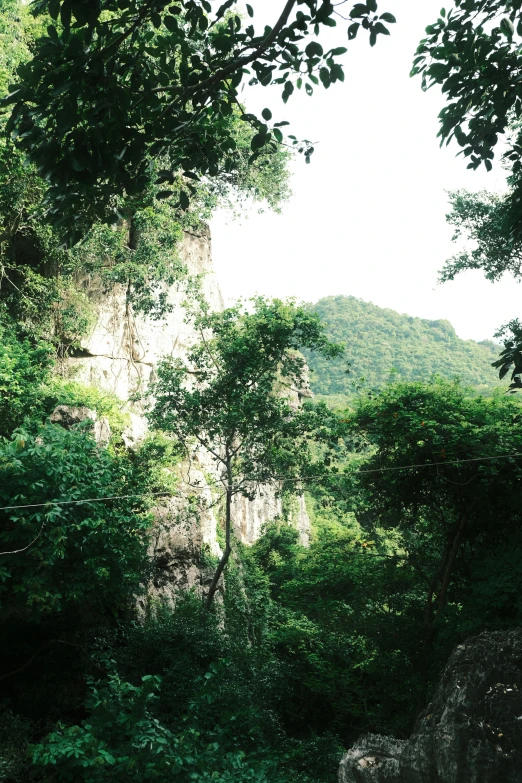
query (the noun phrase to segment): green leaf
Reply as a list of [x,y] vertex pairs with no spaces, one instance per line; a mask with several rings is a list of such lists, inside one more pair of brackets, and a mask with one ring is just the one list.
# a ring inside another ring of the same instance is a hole
[[263,133],[259,133],[254,136],[251,141],[250,145],[253,152],[255,152],[261,148],[265,145],[266,135],[263,131]]
[[380,22],[376,22],[373,26],[372,30],[376,33],[374,34],[379,34],[390,35],[390,33],[388,29]]
[[349,16],[352,18],[360,18],[368,15],[368,9],[366,5],[361,3],[357,3],[350,12]]
[[169,197],[174,194],[172,190],[163,190],[158,192],[156,195],[156,199],[161,200]]
[[389,23],[396,23],[396,17],[392,14],[388,12],[384,12],[379,18],[383,21]]
[[254,16],[254,12],[251,5],[247,4],[246,5],[247,12],[250,17],[252,17]]
[[319,73],[320,79],[324,87],[327,88],[329,87],[331,82],[330,77],[330,71],[325,67],[321,67]]
[[509,18],[506,17],[501,20],[500,25],[500,30],[511,40],[515,30],[513,23]]
[[262,111],[262,117],[267,121],[269,121],[272,117],[272,113],[268,108],[264,108]]
[[178,32],[179,28],[178,23],[174,16],[168,15],[164,17],[163,22],[168,31],[172,33]]
[[285,104],[294,91],[294,85],[289,81],[288,80],[285,84],[282,95],[282,99]]
[[317,57],[321,57],[323,53],[323,48],[320,43],[316,41],[312,41],[306,46],[305,51],[306,55],[310,58]]
[[356,22],[351,24],[348,28],[348,38],[349,40],[353,40],[356,36],[360,26],[360,23]]

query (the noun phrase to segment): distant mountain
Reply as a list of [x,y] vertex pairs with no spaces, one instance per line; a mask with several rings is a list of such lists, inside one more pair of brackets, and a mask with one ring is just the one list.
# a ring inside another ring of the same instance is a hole
[[[397,313],[390,309],[384,309],[351,296],[326,297],[310,307],[325,321],[330,339],[345,343],[346,351],[343,358],[330,362],[320,357],[306,354],[311,371],[311,387],[314,393],[322,395],[349,395],[354,393],[354,383],[360,386],[360,379],[364,378],[363,387],[378,388],[393,379],[410,381],[415,380],[427,381],[434,373],[448,379],[459,378],[464,385],[474,387],[478,392],[487,393],[500,386],[497,371],[490,365],[498,356],[501,347],[490,341],[477,342],[458,338],[451,324],[445,320],[430,321]],[[350,373],[345,373],[349,363]]]

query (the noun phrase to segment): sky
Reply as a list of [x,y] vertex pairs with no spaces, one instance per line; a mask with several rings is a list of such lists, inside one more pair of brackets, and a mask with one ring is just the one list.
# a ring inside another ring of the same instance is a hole
[[[498,160],[491,173],[468,170],[456,144],[439,148],[437,115],[445,102],[436,89],[423,94],[419,78],[409,78],[412,56],[426,26],[437,18],[442,0],[379,0],[379,12],[390,11],[398,18],[388,37],[381,36],[371,49],[365,36],[347,44],[346,22],[336,28],[334,45],[347,45],[348,53],[344,55],[345,83],[316,90],[311,98],[296,91],[285,106],[280,99],[280,88],[248,88],[241,98],[251,111],[271,107],[274,121],[289,120],[292,134],[315,141],[315,151],[308,166],[301,157],[292,164],[292,196],[279,215],[252,209],[238,220],[221,211],[212,219],[213,255],[217,273],[226,301],[259,294],[271,297],[293,297],[309,303],[330,295],[351,295],[420,318],[450,320],[461,338],[479,340],[491,338],[498,327],[521,314],[519,302],[522,289],[510,276],[497,283],[487,282],[479,271],[464,272],[453,282],[437,284],[438,271],[455,250],[445,216],[448,211],[448,190],[502,190],[505,186],[505,175]],[[281,0],[258,0],[252,3],[261,22],[276,20]]]

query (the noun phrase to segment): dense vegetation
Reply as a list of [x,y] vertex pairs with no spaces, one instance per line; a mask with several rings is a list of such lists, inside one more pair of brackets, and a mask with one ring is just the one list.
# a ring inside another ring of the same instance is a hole
[[[0,0],[0,89],[14,113],[0,118],[0,629],[0,779],[6,783],[192,781],[198,783],[334,783],[341,750],[362,731],[408,734],[454,643],[479,630],[520,625],[522,409],[517,396],[475,394],[452,378],[491,391],[494,346],[458,341],[449,324],[408,318],[344,297],[323,300],[314,310],[265,299],[211,314],[177,253],[182,230],[199,225],[217,205],[255,199],[277,209],[288,193],[288,152],[268,109],[257,119],[236,102],[242,79],[281,85],[285,102],[295,90],[342,80],[341,48],[326,51],[311,35],[333,26],[340,13],[330,2],[288,1],[275,27],[257,35],[228,1],[220,6],[189,0],[171,6],[161,0],[38,0],[31,10],[17,0]],[[93,308],[79,282],[89,275],[124,288],[127,310],[158,318],[165,312],[167,286],[185,287],[188,317],[202,336],[185,362],[166,359],[160,366],[148,412],[151,430],[138,448],[127,449],[121,436],[129,410],[115,397],[66,377],[67,357],[93,325]],[[220,562],[205,546],[191,554],[197,569],[215,574],[210,590],[189,590],[164,604],[153,591],[159,565],[151,553],[158,494],[176,498],[187,518],[198,514],[197,486],[180,490],[180,475],[199,447],[214,457],[213,499],[224,555]],[[512,19],[489,32],[473,30],[477,13],[492,22],[505,3],[456,1],[457,11],[430,28],[416,67],[432,52],[428,73],[455,88],[470,34],[478,33],[481,57],[518,68]],[[466,256],[489,272],[512,267],[517,240],[502,202],[457,200],[455,221],[479,240],[478,255]],[[254,497],[259,484],[273,482],[282,495],[282,513],[249,549],[232,539],[231,496]],[[346,396],[354,381],[361,391],[341,413],[311,401],[298,408],[293,390],[303,369],[302,349],[307,352],[319,392]],[[86,405],[110,420],[112,435],[108,444],[96,442],[90,419],[66,429],[48,419],[57,404]],[[366,29],[372,45],[394,19],[369,0],[349,9],[348,39]],[[477,132],[487,91],[480,82],[469,124],[472,163],[491,160],[494,131]],[[304,548],[289,520],[300,491],[305,491],[312,524],[312,544]],[[493,94],[494,103],[511,115],[517,88]],[[522,360],[514,340],[500,361],[505,372]],[[458,102],[444,116],[456,128],[462,108]],[[521,3],[509,4],[515,22]]]
[[323,299],[311,306],[324,322],[330,339],[345,345],[345,356],[327,363],[319,356],[309,356],[309,365],[312,372],[311,385],[314,392],[321,395],[353,395],[357,389],[379,389],[391,381],[429,381],[432,376],[438,375],[448,380],[459,378],[462,383],[484,393],[490,393],[501,385],[492,364],[498,357],[499,347],[491,342],[478,343],[458,338],[451,324],[444,320],[430,321],[404,315],[349,296],[331,296]]

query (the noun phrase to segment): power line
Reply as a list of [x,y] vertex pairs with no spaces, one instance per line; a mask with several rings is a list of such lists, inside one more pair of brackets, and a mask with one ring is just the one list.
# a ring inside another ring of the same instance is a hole
[[[50,500],[42,503],[13,505],[0,507],[0,511],[33,508],[39,508],[54,505],[76,505],[88,503],[93,503],[124,499],[133,499],[159,496],[172,497],[172,493],[167,491],[153,492],[108,496],[75,500]],[[515,453],[481,457],[447,460],[442,462],[420,463],[401,466],[393,466],[371,469],[360,469],[355,472],[358,474],[371,474],[395,471],[411,470],[421,468],[443,467],[448,465],[457,464],[472,463],[502,459],[522,457],[521,451]],[[302,477],[289,478],[283,474],[268,477],[272,481],[278,480],[298,483],[313,480],[318,481],[322,480],[339,479],[346,477],[347,473],[333,473],[328,475],[318,474]],[[192,489],[205,491],[210,488],[225,486],[220,482],[207,483],[200,485],[188,484]],[[258,480],[259,484],[266,483]]]
[[0,511],[30,508],[35,508],[53,505],[65,505],[91,503],[113,500],[121,499],[140,498],[163,495],[164,496],[171,496],[171,493],[164,491],[158,492],[137,494],[119,495],[108,496],[75,500],[59,501],[61,500],[50,500],[43,503],[16,505],[0,507]]

